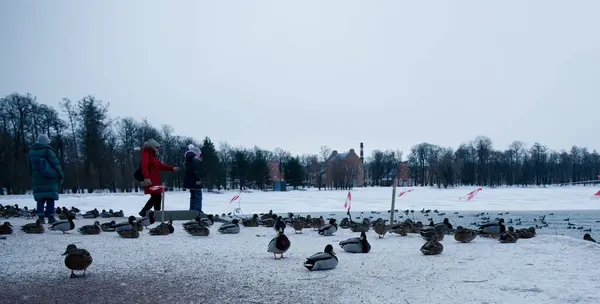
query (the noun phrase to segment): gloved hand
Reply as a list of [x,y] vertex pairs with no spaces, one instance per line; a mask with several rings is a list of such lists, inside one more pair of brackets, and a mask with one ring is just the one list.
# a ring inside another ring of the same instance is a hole
[[152,184],[151,180],[146,178],[147,179],[143,179],[145,180],[141,182],[140,185],[143,187],[151,186]]

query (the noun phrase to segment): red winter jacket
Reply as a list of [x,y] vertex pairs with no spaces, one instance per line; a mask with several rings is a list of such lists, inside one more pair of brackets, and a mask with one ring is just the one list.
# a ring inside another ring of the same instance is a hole
[[150,179],[153,185],[144,187],[144,194],[159,194],[163,192],[162,188],[152,190],[151,187],[161,185],[160,178],[160,171],[173,171],[174,167],[166,164],[161,163],[157,158],[154,150],[148,147],[144,147],[141,152],[141,171],[144,179]]

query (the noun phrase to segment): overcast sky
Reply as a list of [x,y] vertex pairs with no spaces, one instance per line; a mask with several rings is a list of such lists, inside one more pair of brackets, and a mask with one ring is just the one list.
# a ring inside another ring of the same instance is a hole
[[0,1],[0,95],[31,92],[40,102],[56,106],[63,96],[75,100],[89,94],[109,103],[112,117],[148,118],[153,125],[172,124],[177,134],[202,138],[209,135],[216,142],[225,140],[236,146],[280,147],[295,153],[317,153],[322,144],[340,151],[358,147],[364,141],[367,154],[374,148],[403,149],[406,156],[411,146],[425,141],[453,148],[480,135],[490,136],[496,148],[504,149],[515,139],[532,145],[536,140],[556,150],[576,144],[599,150],[600,76],[600,1],[269,1]]

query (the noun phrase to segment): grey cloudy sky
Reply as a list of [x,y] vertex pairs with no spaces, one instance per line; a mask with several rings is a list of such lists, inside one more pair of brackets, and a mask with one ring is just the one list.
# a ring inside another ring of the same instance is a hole
[[532,144],[535,140],[555,149],[569,148],[573,144],[599,149],[598,118],[600,111],[600,1],[207,1],[0,1],[0,95],[30,92],[41,102],[56,105],[63,96],[75,100],[90,94],[111,104],[111,116],[147,118],[155,125],[172,124],[177,134],[230,142],[235,146],[281,147],[296,153],[317,153],[322,144],[339,150],[356,149],[363,140],[367,154],[374,148],[403,149],[406,155],[411,146],[424,141],[454,147],[479,135],[491,136],[495,147],[503,149],[516,139]]

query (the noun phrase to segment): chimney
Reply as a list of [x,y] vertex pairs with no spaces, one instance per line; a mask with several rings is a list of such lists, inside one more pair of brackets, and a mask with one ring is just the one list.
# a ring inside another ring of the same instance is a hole
[[362,141],[360,144],[360,158],[363,163],[364,163],[364,157],[363,146],[364,148]]

